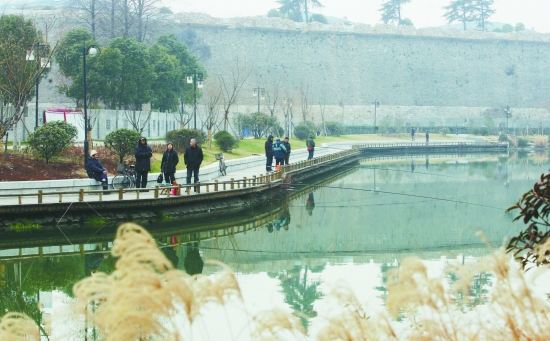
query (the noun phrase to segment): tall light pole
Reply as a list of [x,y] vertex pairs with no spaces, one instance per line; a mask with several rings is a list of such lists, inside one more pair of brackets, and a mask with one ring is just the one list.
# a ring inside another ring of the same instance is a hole
[[265,93],[265,88],[262,88],[258,86],[259,87],[253,88],[253,96],[256,97],[257,95],[258,99],[257,103],[258,107],[258,114],[260,111],[260,99],[264,99]]
[[376,126],[376,110],[379,106],[379,102],[375,100],[372,104],[374,105],[374,125],[375,133],[377,129]]
[[[36,57],[37,63],[40,62],[40,67],[45,68],[50,67],[50,62],[47,60],[43,60],[40,52],[44,51],[47,46],[48,45],[38,42],[33,45],[31,50],[27,51],[26,56],[26,60],[33,61],[35,60],[34,50],[37,55]],[[36,90],[35,91],[36,98],[35,119],[35,124],[34,131],[38,130],[38,112],[39,90],[39,84],[41,76],[41,72],[38,72],[36,76],[35,85]]]
[[91,45],[82,49],[83,59],[83,80],[84,96],[83,94],[84,100],[84,130],[85,134],[84,139],[84,166],[89,158],[88,151],[88,125],[87,102],[87,76],[86,57],[87,55],[94,56],[100,52],[99,47],[95,45]]
[[508,133],[508,120],[510,116],[511,110],[510,106],[508,104],[504,109],[506,116],[507,120],[507,124],[506,129],[507,127],[507,132],[505,133]]
[[194,106],[193,110],[194,120],[194,127],[195,131],[197,128],[197,124],[196,126],[197,121],[196,117],[197,107],[197,88],[203,88],[203,73],[195,71],[194,69],[193,71],[187,73],[187,83],[190,84],[192,83],[194,88]]

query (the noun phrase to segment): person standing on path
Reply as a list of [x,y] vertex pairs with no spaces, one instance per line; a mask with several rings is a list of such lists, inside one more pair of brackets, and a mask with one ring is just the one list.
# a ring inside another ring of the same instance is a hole
[[309,154],[308,155],[308,160],[313,158],[315,146],[314,138],[313,134],[310,134],[308,139],[306,141],[306,146]]
[[283,164],[288,165],[289,163],[289,158],[291,151],[291,146],[289,142],[289,137],[285,137],[283,143],[287,151],[287,152],[285,155],[285,163]]
[[184,161],[187,168],[187,172],[186,183],[191,185],[191,177],[194,176],[194,183],[199,183],[199,169],[201,164],[203,160],[203,152],[201,148],[197,145],[197,141],[194,138],[190,140],[190,146],[186,148],[184,156]]
[[427,129],[425,136],[426,134],[426,144],[430,143],[429,142],[429,132]]
[[175,176],[176,166],[179,162],[179,158],[177,152],[173,149],[173,145],[170,141],[167,145],[167,148],[163,155],[161,163],[161,170],[164,175],[165,182],[172,185],[175,181]]
[[273,156],[273,135],[269,135],[267,141],[265,142],[265,146],[266,166],[266,171],[268,172],[272,171]]
[[86,167],[85,168],[89,178],[95,179],[97,181],[101,182],[103,190],[108,190],[108,172],[106,168],[100,162],[98,153],[95,149],[90,152],[90,157],[86,163]]
[[415,129],[413,126],[411,129],[411,135],[412,141],[415,141]]
[[151,147],[147,145],[147,141],[145,137],[141,137],[136,148],[135,147],[134,153],[136,161],[135,165],[136,177],[136,188],[146,188],[148,179],[148,173],[151,169],[151,163],[152,151]]
[[274,157],[275,157],[276,162],[276,166],[280,165],[284,165],[285,160],[285,156],[287,152],[285,145],[281,142],[279,138],[277,138],[275,143],[273,144],[272,148]]

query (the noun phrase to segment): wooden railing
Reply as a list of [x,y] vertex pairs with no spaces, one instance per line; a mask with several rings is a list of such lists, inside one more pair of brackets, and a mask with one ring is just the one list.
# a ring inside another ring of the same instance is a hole
[[86,196],[95,195],[99,195],[99,201],[104,201],[104,196],[107,195],[107,199],[112,198],[109,194],[113,194],[117,195],[116,200],[126,200],[140,199],[140,193],[144,191],[154,191],[153,198],[172,197],[172,189],[175,189],[175,196],[191,195],[193,190],[194,194],[217,192],[262,186],[278,182],[284,173],[305,170],[310,167],[342,158],[358,152],[354,150],[346,150],[321,156],[308,160],[282,166],[279,170],[265,174],[255,175],[249,178],[245,177],[238,179],[232,178],[226,181],[215,180],[212,182],[202,182],[194,184],[188,184],[173,186],[156,186],[152,188],[136,188],[105,190],[88,190],[82,189],[70,191],[54,192],[47,192],[38,189],[37,193],[5,194],[0,194],[0,198],[11,198],[16,197],[19,205],[23,205],[23,198],[28,197],[36,197],[36,203],[40,204],[44,203],[44,196],[58,196],[58,203],[62,203],[64,197],[72,196],[64,202],[72,202],[76,196],[79,202],[85,201]]
[[352,145],[352,149],[377,148],[382,148],[405,147],[412,147],[431,146],[429,147],[438,146],[480,146],[508,146],[508,142],[443,142],[427,142],[420,141],[416,142],[412,142],[372,143],[356,144]]

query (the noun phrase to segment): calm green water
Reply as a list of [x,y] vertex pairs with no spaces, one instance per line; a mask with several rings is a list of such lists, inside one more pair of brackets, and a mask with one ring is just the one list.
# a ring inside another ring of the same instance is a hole
[[[494,248],[524,228],[520,222],[512,222],[515,213],[505,213],[549,167],[547,154],[515,154],[509,157],[493,155],[400,157],[395,159],[365,160],[336,174],[308,183],[293,185],[288,202],[271,203],[269,207],[228,219],[219,219],[205,222],[209,227],[185,233],[186,222],[170,222],[170,230],[155,234],[159,246],[176,267],[191,273],[214,274],[219,267],[203,264],[206,259],[222,260],[236,271],[250,313],[277,306],[287,310],[298,310],[311,318],[302,320],[305,326],[314,331],[316,318],[331,309],[324,298],[330,289],[339,283],[344,283],[352,289],[360,301],[382,307],[385,291],[384,278],[387,270],[398,265],[405,257],[416,256],[424,260],[431,272],[440,273],[450,264],[472,262],[489,253],[488,248],[475,233],[482,230]],[[3,308],[37,315],[36,301],[40,298],[48,314],[71,295],[72,285],[95,269],[108,272],[114,269],[115,259],[103,257],[111,245],[108,237],[103,243],[80,245],[54,245],[43,248],[44,257],[38,258],[38,248],[0,250],[0,274]],[[476,281],[478,300],[482,302],[491,285],[491,274],[486,274]],[[88,253],[84,257],[79,254],[81,247]],[[175,250],[173,244],[182,245]],[[60,255],[48,257],[52,252]]]

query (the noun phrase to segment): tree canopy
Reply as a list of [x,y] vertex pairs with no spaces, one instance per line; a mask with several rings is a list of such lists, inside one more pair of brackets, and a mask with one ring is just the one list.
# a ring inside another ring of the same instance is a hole
[[[381,20],[386,24],[391,24],[396,23],[398,26],[403,24],[402,20],[401,9],[402,5],[410,2],[413,0],[388,0],[384,2],[379,10],[381,13]],[[410,20],[405,23],[413,23]]]
[[288,18],[297,22],[303,21],[302,14],[303,10],[306,22],[309,22],[309,9],[314,8],[325,7],[317,0],[276,0],[281,5],[278,9],[280,13],[284,15]]
[[[34,95],[34,87],[36,79],[47,72],[46,66],[51,58],[51,53],[56,49],[45,44],[42,34],[30,19],[26,19],[21,15],[1,15],[0,20],[0,98],[2,102],[11,104],[13,108],[0,117],[0,137],[4,136],[8,127],[18,122],[23,114],[23,109]],[[30,55],[27,51],[32,52],[33,60],[29,60]]]

